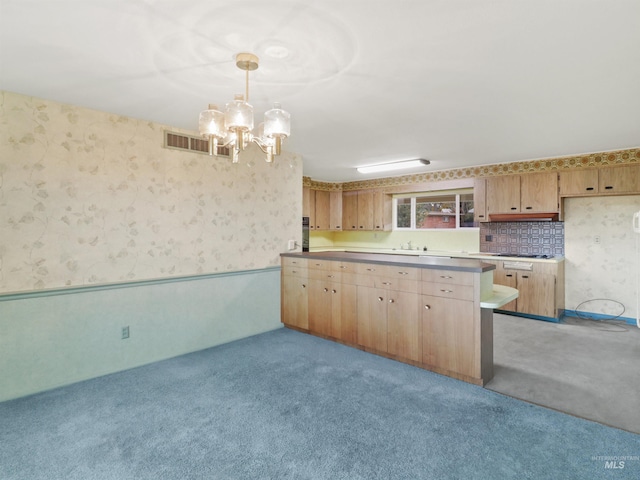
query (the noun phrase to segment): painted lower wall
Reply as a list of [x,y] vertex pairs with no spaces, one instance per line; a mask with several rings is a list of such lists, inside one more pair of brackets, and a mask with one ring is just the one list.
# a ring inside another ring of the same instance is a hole
[[[207,348],[281,327],[280,318],[280,268],[269,269],[104,287],[93,287],[42,293],[20,294],[5,297],[0,303],[0,401],[19,397]],[[121,331],[124,326],[129,326],[130,337],[122,340]]]

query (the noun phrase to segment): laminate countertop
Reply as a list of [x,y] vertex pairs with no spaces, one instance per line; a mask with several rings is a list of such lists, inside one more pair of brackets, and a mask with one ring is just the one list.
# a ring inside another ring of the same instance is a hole
[[426,256],[421,255],[417,256],[376,253],[333,251],[325,251],[323,252],[298,252],[282,253],[281,257],[294,257],[310,259],[320,259],[328,261],[340,261],[366,263],[434,269],[462,271],[481,273],[493,270],[496,268],[493,264],[486,263],[479,259],[465,258],[456,258],[442,257],[430,255]]

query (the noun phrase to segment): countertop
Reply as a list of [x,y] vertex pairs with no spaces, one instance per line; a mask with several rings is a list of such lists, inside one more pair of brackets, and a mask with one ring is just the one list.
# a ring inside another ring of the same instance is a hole
[[315,259],[322,259],[332,261],[343,261],[382,264],[411,267],[474,272],[480,273],[490,271],[496,268],[494,264],[484,263],[481,259],[471,258],[461,258],[447,257],[432,255],[397,255],[384,253],[332,251],[325,251],[321,252],[300,252],[282,253],[281,256],[290,257],[297,257]]
[[337,247],[323,247],[313,248],[311,253],[328,252],[343,252],[364,253],[394,255],[402,255],[412,257],[456,258],[462,259],[497,260],[550,263],[559,263],[565,261],[564,257],[560,256],[546,259],[538,258],[516,257],[505,256],[486,252],[443,251],[433,250],[411,250],[396,248],[349,247],[339,246]]

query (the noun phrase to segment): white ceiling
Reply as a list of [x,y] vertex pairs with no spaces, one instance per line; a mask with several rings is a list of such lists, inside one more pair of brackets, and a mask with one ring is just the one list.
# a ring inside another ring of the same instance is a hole
[[284,147],[304,155],[304,175],[323,181],[349,181],[376,177],[357,174],[355,166],[420,157],[432,160],[423,171],[587,153],[640,146],[640,0],[226,0],[0,0],[0,89],[138,118],[196,131],[198,113],[210,103],[223,104],[244,90],[244,73],[235,67],[235,53],[250,51],[261,57],[260,68],[250,75],[251,102],[259,116],[276,100],[292,114],[292,134]]

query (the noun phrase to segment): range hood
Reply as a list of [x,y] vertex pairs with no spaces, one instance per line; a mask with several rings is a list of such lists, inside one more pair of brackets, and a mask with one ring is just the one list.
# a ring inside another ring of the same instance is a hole
[[559,221],[559,216],[557,212],[551,212],[549,213],[518,213],[496,214],[490,214],[488,219],[492,222],[516,222],[539,221]]

